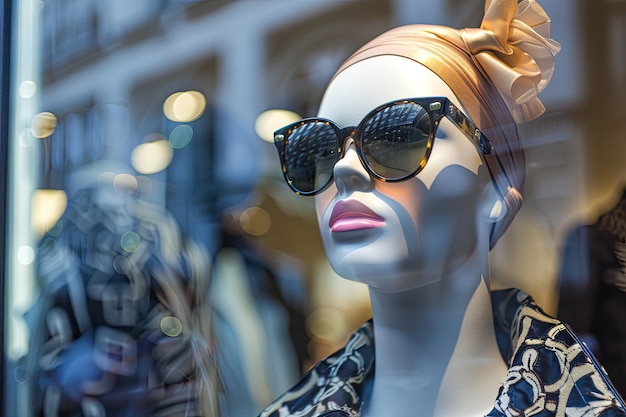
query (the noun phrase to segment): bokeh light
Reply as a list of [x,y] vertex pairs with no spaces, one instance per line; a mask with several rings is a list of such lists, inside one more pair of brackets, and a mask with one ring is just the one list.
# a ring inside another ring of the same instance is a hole
[[127,252],[133,253],[138,251],[140,246],[141,240],[140,236],[136,233],[132,231],[127,231],[121,236],[120,243],[123,249]]
[[272,143],[274,140],[273,135],[274,131],[288,124],[292,123],[301,119],[301,116],[293,111],[277,109],[271,109],[273,110],[268,110],[260,114],[257,118],[255,124],[255,130],[258,136],[265,141]]
[[173,158],[173,150],[168,141],[161,139],[151,142],[149,142],[138,145],[132,152],[131,161],[133,168],[142,174],[153,174],[161,171],[168,167]]
[[174,128],[170,134],[169,138],[169,142],[172,148],[177,149],[181,149],[187,146],[191,142],[193,135],[193,129],[191,126],[183,124],[178,126]]
[[117,174],[113,172],[103,172],[97,176],[97,186],[103,189],[110,188],[112,185],[114,180],[117,175]]
[[34,261],[35,257],[35,252],[33,248],[31,246],[25,245],[26,246],[21,246],[18,250],[16,255],[17,257],[18,262],[24,265],[28,265],[32,263]]
[[240,226],[244,232],[252,236],[261,236],[268,232],[271,225],[271,218],[269,213],[264,209],[260,207],[249,207],[242,212],[240,216]]
[[149,177],[145,176],[137,176],[136,178],[135,176],[137,183],[137,190],[140,195],[145,196],[151,194],[153,186],[152,185],[152,181]]
[[30,129],[27,128],[22,130],[19,134],[18,142],[20,147],[23,148],[30,148],[32,145],[34,140]]
[[56,116],[52,113],[48,112],[41,112],[34,116],[31,122],[31,132],[34,137],[42,139],[48,137],[52,135],[55,129],[57,124],[57,120]]
[[32,199],[32,204],[31,225],[34,232],[41,236],[47,232],[55,226],[65,211],[67,204],[67,195],[63,190],[47,189],[38,189],[33,192]]
[[25,80],[20,84],[19,91],[19,95],[23,98],[31,98],[36,94],[37,88],[36,83],[30,80]]
[[177,92],[172,94],[164,101],[163,108],[164,115],[171,121],[184,123],[193,121],[199,118],[204,113],[206,106],[206,100],[203,94],[197,91],[193,91]]
[[62,231],[63,229],[63,223],[62,219],[59,219],[53,227],[48,231],[49,235],[50,235],[54,237],[58,237]]
[[344,314],[338,310],[331,308],[318,308],[311,313],[307,318],[306,323],[306,327],[311,337],[323,342],[336,342],[345,337],[349,326]]
[[115,190],[121,194],[131,194],[137,190],[138,184],[137,179],[133,175],[126,173],[122,173],[115,176],[113,180],[113,186]]
[[183,329],[182,322],[177,317],[171,316],[166,316],[161,319],[160,326],[161,331],[166,335],[170,337],[177,337],[182,333]]
[[21,384],[26,383],[28,380],[29,374],[25,367],[23,366],[16,366],[13,372],[13,375],[16,381]]

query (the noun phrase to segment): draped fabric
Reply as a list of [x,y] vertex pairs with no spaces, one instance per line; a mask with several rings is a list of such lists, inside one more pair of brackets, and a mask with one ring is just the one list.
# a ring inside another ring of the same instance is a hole
[[409,58],[427,67],[435,73],[451,88],[474,123],[482,130],[493,145],[492,155],[486,155],[485,161],[508,210],[507,215],[494,226],[490,243],[492,248],[505,231],[521,206],[525,172],[524,154],[517,129],[517,123],[529,121],[541,115],[546,110],[537,96],[549,83],[554,71],[554,55],[560,50],[560,44],[549,38],[550,21],[543,9],[533,0],[523,0],[518,4],[516,0],[486,0],[485,13],[481,27],[458,30],[443,26],[429,25],[410,25],[398,27],[384,33],[363,46],[344,62],[336,74],[362,60],[383,55],[394,55]]
[[[487,416],[492,417],[531,416],[606,416],[626,416],[626,407],[605,373],[592,354],[567,325],[547,315],[532,299],[529,295],[519,290],[511,289],[491,292],[497,340],[502,355],[510,367],[498,393],[494,392],[494,406]],[[321,362],[306,374],[300,382],[264,410],[258,417],[361,417],[361,407],[373,385],[374,377],[374,345],[373,324],[370,319],[355,333],[344,348]]]

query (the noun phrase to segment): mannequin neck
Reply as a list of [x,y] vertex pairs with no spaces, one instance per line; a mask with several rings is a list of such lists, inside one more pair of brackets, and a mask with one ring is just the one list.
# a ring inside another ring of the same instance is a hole
[[[498,350],[495,334],[489,289],[479,269],[460,268],[432,284],[401,293],[389,293],[370,288],[373,315],[376,353],[374,384],[371,397],[365,405],[364,416],[375,417],[392,414],[396,416],[483,416],[491,410],[500,385],[504,379],[507,368]],[[480,375],[480,384],[475,383],[476,375]]]

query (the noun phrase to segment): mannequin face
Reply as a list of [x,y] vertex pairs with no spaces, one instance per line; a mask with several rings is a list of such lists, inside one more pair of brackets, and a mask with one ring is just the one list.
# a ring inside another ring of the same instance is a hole
[[[476,249],[480,236],[488,235],[492,222],[498,219],[498,195],[476,147],[446,118],[442,118],[430,158],[422,171],[409,180],[395,183],[384,182],[371,178],[360,162],[351,138],[346,139],[346,155],[334,166],[334,184],[316,197],[316,206],[321,234],[330,264],[339,275],[387,291],[400,291],[419,287],[438,279],[446,268],[460,266]],[[355,126],[372,109],[386,102],[404,98],[445,96],[463,110],[449,87],[434,73],[415,61],[397,56],[381,56],[362,61],[348,68],[336,77],[326,91],[318,115],[332,120],[340,126]],[[479,244],[488,246],[488,240]]]

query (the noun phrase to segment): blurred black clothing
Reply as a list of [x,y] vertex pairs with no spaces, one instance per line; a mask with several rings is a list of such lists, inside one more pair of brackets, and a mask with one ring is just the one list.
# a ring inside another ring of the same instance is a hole
[[626,392],[626,196],[625,192],[618,204],[611,210],[601,216],[594,224],[579,226],[572,230],[565,241],[559,280],[559,304],[557,316],[561,320],[570,324],[573,329],[583,337],[605,368],[617,389],[623,396]]

